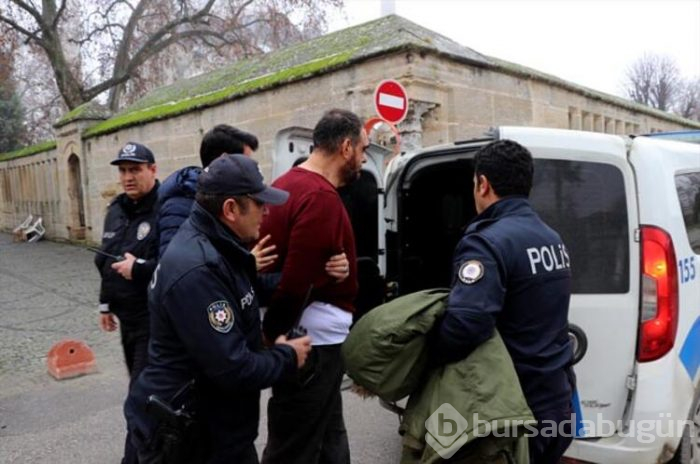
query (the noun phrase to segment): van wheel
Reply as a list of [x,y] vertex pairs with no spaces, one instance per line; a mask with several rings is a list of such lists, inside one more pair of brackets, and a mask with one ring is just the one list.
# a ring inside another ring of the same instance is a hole
[[700,464],[700,395],[696,394],[690,419],[692,423],[687,424],[674,458],[671,462],[679,464]]
[[587,351],[588,345],[587,338],[584,331],[579,326],[570,323],[568,327],[568,336],[572,343],[574,353],[573,356],[572,365],[577,364],[585,355]]

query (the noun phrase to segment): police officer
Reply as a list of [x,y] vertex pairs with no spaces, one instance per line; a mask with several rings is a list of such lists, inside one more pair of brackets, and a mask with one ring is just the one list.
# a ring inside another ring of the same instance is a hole
[[[243,155],[223,155],[204,169],[198,180],[198,187],[192,212],[173,238],[154,273],[149,292],[149,308],[151,312],[150,362],[132,388],[125,409],[128,425],[141,462],[169,462],[173,455],[185,462],[232,463],[258,463],[254,442],[258,432],[260,390],[293,373],[304,363],[310,348],[309,336],[288,340],[284,335],[277,337],[272,348],[263,349],[258,302],[254,285],[256,278],[255,258],[245,246],[258,238],[260,226],[268,204],[281,204],[287,200],[287,192],[265,186],[256,161]],[[175,411],[194,411],[198,427],[176,427],[176,433],[165,436],[163,432],[173,421],[158,413],[151,395],[155,396]],[[193,378],[194,389],[186,388]]]
[[[95,263],[101,275],[100,301],[100,327],[106,331],[113,331],[119,327],[127,367],[132,383],[147,363],[149,326],[147,299],[147,286],[156,264],[158,243],[155,231],[157,193],[159,184],[156,178],[156,166],[154,156],[150,149],[141,144],[130,142],[123,147],[111,164],[118,166],[119,178],[123,192],[112,201],[108,208],[104,223],[101,249],[106,253],[123,258],[118,261],[103,254],[96,254]],[[135,454],[129,447],[129,441],[127,437],[124,463],[135,462]]]
[[532,464],[557,463],[571,441],[570,420],[573,379],[569,371],[573,353],[568,337],[568,309],[570,294],[570,264],[567,250],[558,234],[542,221],[528,202],[534,171],[532,157],[528,150],[513,141],[503,140],[490,143],[475,154],[474,195],[477,215],[458,244],[454,256],[454,278],[445,314],[436,326],[433,355],[437,363],[447,363],[463,359],[480,344],[492,336],[495,328],[499,331],[511,356],[526,399],[536,418],[540,429],[561,423],[568,433],[547,438],[540,433],[529,438]]

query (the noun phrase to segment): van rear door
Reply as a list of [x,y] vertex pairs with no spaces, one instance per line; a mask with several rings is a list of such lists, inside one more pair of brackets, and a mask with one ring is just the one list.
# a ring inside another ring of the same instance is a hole
[[[639,245],[636,238],[639,222],[634,173],[627,159],[625,140],[617,136],[585,132],[544,129],[503,127],[499,132],[499,138],[515,140],[528,148],[535,159],[535,178],[530,201],[543,220],[560,233],[569,250],[573,278],[569,321],[581,329],[587,344],[587,352],[574,368],[577,376],[577,391],[574,407],[578,417],[577,432],[580,437],[611,436],[622,421],[631,392],[635,361],[639,314]],[[589,420],[599,424],[602,420],[614,422],[615,427],[581,427],[581,420]]]

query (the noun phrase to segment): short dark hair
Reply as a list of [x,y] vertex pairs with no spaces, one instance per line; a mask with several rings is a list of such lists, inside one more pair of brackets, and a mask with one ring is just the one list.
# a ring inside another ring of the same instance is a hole
[[502,197],[513,195],[520,195],[529,196],[533,181],[534,167],[531,153],[523,146],[511,140],[499,140],[488,144],[479,150],[475,156],[475,176],[485,175],[497,196]]
[[226,124],[219,124],[207,132],[203,138],[200,147],[200,157],[203,167],[207,167],[212,161],[224,153],[229,154],[243,154],[245,144],[255,151],[258,147],[258,140],[256,136],[252,134]]
[[334,153],[338,151],[342,142],[346,138],[350,138],[353,144],[357,144],[362,130],[362,124],[358,116],[350,111],[339,109],[332,109],[325,113],[316,126],[313,133],[313,138],[314,148],[318,148],[329,153]]
[[240,207],[242,212],[247,213],[249,202],[253,200],[245,196],[235,196],[219,194],[210,194],[197,191],[195,195],[195,201],[205,210],[215,217],[218,217],[222,210],[223,205],[226,200],[232,197]]

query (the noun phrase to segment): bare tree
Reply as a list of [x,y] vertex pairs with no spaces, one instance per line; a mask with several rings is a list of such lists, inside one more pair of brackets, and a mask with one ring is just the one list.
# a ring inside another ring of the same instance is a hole
[[700,77],[695,77],[697,78],[684,80],[679,87],[679,91],[676,100],[676,112],[683,117],[700,121]]
[[16,91],[16,86],[12,76],[14,65],[14,50],[16,46],[16,37],[9,33],[6,27],[0,24],[0,153],[16,149],[25,142],[24,111]]
[[665,111],[670,111],[674,103],[674,98],[678,90],[681,80],[680,72],[674,60],[668,56],[651,54],[645,54],[628,68],[623,86],[626,94],[634,101]]
[[53,125],[65,112],[67,108],[62,99],[56,84],[51,66],[46,56],[30,44],[20,44],[15,51],[16,62],[13,74],[16,85],[16,91],[24,107],[24,121],[27,132],[28,142],[33,143],[54,138]]
[[[164,84],[157,73],[165,68],[157,60],[167,50],[178,50],[172,46],[180,45],[180,53],[205,47],[215,51],[217,55],[228,59],[260,53],[318,33],[325,27],[325,8],[342,6],[343,0],[95,0],[88,2],[73,0],[42,0],[40,7],[31,0],[0,0],[0,20],[20,35],[28,45],[34,45],[44,53],[51,67],[56,85],[67,108],[72,109],[108,91],[109,108],[117,110],[125,93],[148,89],[153,83]],[[293,23],[288,17],[301,18]]]

